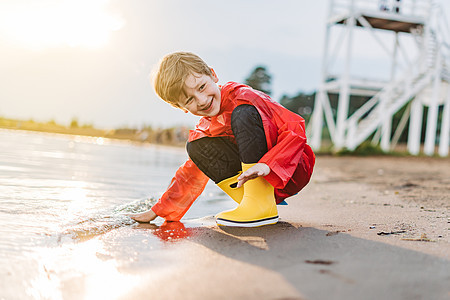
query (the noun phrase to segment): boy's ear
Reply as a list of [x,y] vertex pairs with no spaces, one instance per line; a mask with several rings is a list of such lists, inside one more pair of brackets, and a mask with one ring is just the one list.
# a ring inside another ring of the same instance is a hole
[[218,77],[215,72],[213,68],[211,68],[212,76],[215,83],[217,83],[219,81],[218,78]]

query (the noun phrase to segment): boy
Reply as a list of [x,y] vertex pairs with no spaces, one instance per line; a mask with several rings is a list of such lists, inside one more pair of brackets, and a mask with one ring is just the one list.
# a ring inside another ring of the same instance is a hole
[[315,157],[311,149],[306,143],[304,121],[302,117],[291,112],[272,100],[265,94],[242,84],[230,82],[222,86],[217,85],[218,78],[215,72],[197,55],[187,52],[175,52],[164,57],[161,62],[154,78],[154,88],[160,98],[177,108],[201,117],[194,130],[190,131],[187,147],[189,158],[177,171],[168,188],[159,200],[150,210],[143,213],[131,215],[134,220],[141,222],[149,222],[160,216],[169,221],[178,221],[202,192],[209,179],[213,180],[220,188],[239,204],[236,209],[220,213],[216,217],[217,224],[223,226],[252,227],[274,224],[278,221],[277,204],[282,203],[284,199],[297,193],[309,182],[315,161]]

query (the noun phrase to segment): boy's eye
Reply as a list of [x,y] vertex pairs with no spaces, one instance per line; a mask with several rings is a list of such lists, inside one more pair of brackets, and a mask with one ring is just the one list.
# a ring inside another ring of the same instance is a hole
[[192,102],[192,98],[188,98],[185,103],[186,104],[188,104]]
[[202,84],[199,89],[199,90],[203,90],[204,89],[206,84]]

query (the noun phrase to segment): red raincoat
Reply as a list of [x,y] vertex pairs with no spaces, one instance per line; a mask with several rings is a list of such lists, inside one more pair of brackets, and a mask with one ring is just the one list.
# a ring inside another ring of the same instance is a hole
[[[262,119],[266,137],[268,152],[258,161],[268,165],[272,171],[264,178],[275,188],[275,196],[278,204],[284,199],[297,193],[310,181],[315,161],[315,157],[310,147],[306,144],[305,127],[304,118],[288,110],[275,102],[268,96],[245,85],[234,82],[230,82],[221,87],[221,108],[217,116],[211,117],[201,117],[195,129],[190,131],[189,142],[204,137],[213,137],[226,136],[235,141],[231,128],[231,113],[237,105],[248,104],[253,105],[258,111]],[[209,179],[189,158],[176,172],[168,188],[157,203],[151,208],[157,215],[171,221],[179,221],[204,189]]]

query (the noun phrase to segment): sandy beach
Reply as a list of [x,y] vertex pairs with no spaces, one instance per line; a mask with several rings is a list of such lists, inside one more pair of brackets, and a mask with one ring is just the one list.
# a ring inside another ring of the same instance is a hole
[[[109,280],[115,297],[123,299],[450,299],[449,224],[450,160],[438,158],[394,157],[343,157],[319,156],[312,181],[302,193],[290,199],[287,206],[279,206],[280,223],[274,225],[249,229],[216,227],[213,216],[178,223],[166,223],[162,225],[140,224],[119,228],[84,243],[102,241],[102,252],[95,248],[93,255],[105,261],[116,261],[118,273],[102,277],[105,285]],[[89,296],[89,284],[96,275],[93,270],[92,274],[60,282],[63,299],[79,299],[82,294]],[[132,257],[124,257],[122,253],[133,253]],[[97,289],[98,295],[106,295],[104,291]]]

